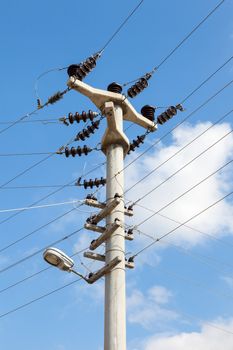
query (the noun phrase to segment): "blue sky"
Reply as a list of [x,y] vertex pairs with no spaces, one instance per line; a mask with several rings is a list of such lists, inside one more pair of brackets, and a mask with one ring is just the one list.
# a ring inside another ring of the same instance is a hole
[[[233,347],[233,308],[232,299],[233,283],[232,266],[233,202],[231,196],[187,224],[192,227],[182,227],[137,257],[134,270],[127,270],[127,342],[129,350],[195,349],[216,350],[223,346],[227,350]],[[0,129],[5,128],[8,121],[13,121],[36,108],[35,81],[40,74],[50,69],[80,62],[100,49],[138,1],[124,1],[110,2],[106,0],[83,2],[41,1],[37,4],[28,0],[16,1],[1,1],[1,64],[0,68],[1,80]],[[6,291],[2,290],[47,267],[40,253],[11,268],[0,272],[0,337],[4,350],[31,348],[57,350],[74,349],[103,349],[103,281],[89,287],[79,282],[17,311],[1,317],[4,314],[74,280],[75,276],[51,268]],[[127,168],[125,189],[127,189],[208,128],[210,129],[183,151],[126,194],[127,200],[134,201],[149,191],[209,147],[210,149],[171,179],[147,196],[140,204],[146,208],[135,206],[135,216],[127,221],[127,225],[137,225],[152,213],[147,210],[157,211],[232,159],[233,153],[233,138],[231,133],[215,146],[211,145],[232,129],[232,114],[211,128],[213,123],[232,109],[232,84],[225,90],[149,151]],[[113,80],[123,84],[149,71],[161,61],[207,13],[216,6],[217,1],[161,1],[146,0],[104,52],[95,69],[84,81],[104,90]],[[233,40],[232,1],[227,1],[164,63],[149,82],[149,87],[131,102],[139,112],[143,105],[167,106],[179,103],[204,80],[231,57]],[[82,227],[91,210],[84,206],[76,208],[74,204],[25,211],[9,219],[14,212],[2,213],[4,209],[28,207],[57,188],[23,188],[6,189],[1,187],[0,220],[1,241],[0,270]],[[26,156],[2,156],[10,153],[53,152],[63,145],[83,127],[80,123],[67,127],[59,123],[20,123],[0,134],[1,186],[44,157],[44,155]],[[183,222],[232,191],[232,164],[223,169],[139,227],[133,243],[127,243],[127,253],[134,254],[152,241],[142,233],[158,237],[175,228],[178,222]],[[93,152],[87,157],[67,159],[61,155],[55,155],[11,182],[6,186],[64,185],[106,161],[102,152]],[[126,165],[174,127],[191,112],[233,79],[232,60],[184,104],[186,110],[148,136],[143,146],[125,159]],[[27,120],[57,119],[71,112],[94,109],[93,103],[72,90],[58,103],[39,111]],[[56,91],[66,89],[67,74],[64,70],[50,73],[39,80],[38,91],[43,102]],[[71,254],[86,247],[94,237],[94,233],[83,230],[56,246]],[[65,188],[38,204],[49,204],[83,199],[90,192],[73,186]],[[81,254],[74,258],[80,272],[87,273],[86,266],[93,271],[100,266],[84,259]],[[7,249],[3,248],[72,209],[70,213]],[[100,129],[94,136],[83,143],[94,147],[101,139],[106,123],[102,121]],[[143,133],[143,129],[133,125],[126,133],[130,140]],[[88,179],[106,175],[104,166],[100,166]],[[103,189],[97,195],[102,200],[105,194]]]

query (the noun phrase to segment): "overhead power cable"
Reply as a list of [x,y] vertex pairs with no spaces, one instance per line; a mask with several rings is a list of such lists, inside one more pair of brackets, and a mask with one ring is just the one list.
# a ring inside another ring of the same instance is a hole
[[205,23],[208,18],[213,15],[216,10],[223,4],[225,0],[222,0],[194,27],[175,47],[163,58],[161,60],[158,65],[155,66],[150,72],[145,74],[143,77],[139,77],[135,79],[124,84],[122,85],[125,86],[126,86],[137,81],[138,80],[142,78],[145,78],[146,80],[150,79],[150,78],[154,73],[156,71],[176,52],[194,33],[198,30],[201,25]]
[[171,156],[154,168],[147,174],[140,179],[126,190],[125,193],[129,192],[130,190],[143,181],[151,175],[165,164],[172,159],[181,152],[185,149],[202,136],[210,130],[215,126],[222,121],[233,112],[233,108],[232,110],[228,112],[221,117],[209,127],[199,134],[193,139],[187,143],[176,152],[171,155]]
[[233,80],[232,80],[225,85],[219,90],[214,94],[206,100],[194,110],[186,116],[183,120],[157,140],[149,146],[146,150],[141,153],[124,167],[121,171],[121,172],[128,168],[128,167],[139,159],[145,154],[149,151],[159,143],[165,138],[168,136],[175,130],[179,127],[192,116],[205,106],[212,100],[227,88],[233,83]]
[[60,239],[53,242],[52,242],[44,247],[25,257],[20,259],[17,261],[1,269],[0,272],[1,273],[5,272],[12,268],[16,266],[41,253],[46,249],[51,246],[55,246],[60,243],[69,238],[73,236],[79,232],[84,228],[82,227],[65,236]]
[[[233,248],[233,244],[230,242],[225,241],[210,234],[205,231],[198,229],[193,226],[187,225],[182,225],[185,227],[197,233],[199,233],[213,240],[218,243],[223,245],[231,249]],[[145,206],[146,205],[136,204],[136,206],[137,206],[148,211],[168,220],[172,222],[177,224],[181,224],[180,220],[174,219],[166,215],[159,213],[158,213],[154,210]]]
[[[11,284],[4,288],[0,289],[0,293],[2,293],[6,291],[19,285],[20,284],[24,283],[30,279],[37,276],[42,273],[47,271],[48,269],[49,271],[52,267],[53,266],[49,266],[36,272],[26,277]],[[84,249],[80,249],[82,250],[76,251],[69,257],[80,256],[78,255],[84,251]]]
[[17,124],[23,121],[24,121],[24,119],[28,118],[34,114],[40,109],[42,109],[50,104],[53,104],[60,100],[69,90],[70,92],[70,88],[69,87],[67,88],[61,92],[60,91],[56,93],[47,100],[47,102],[42,105],[41,104],[39,109],[38,108],[29,113],[28,113],[17,119],[9,125],[6,127],[0,130],[0,134],[1,134],[8,130]]
[[[200,157],[223,140],[233,132],[233,129],[230,130],[230,131],[225,134],[220,138],[203,151],[193,158],[183,166],[169,176],[163,181],[159,184],[154,187],[149,191],[133,203],[135,203],[135,204],[139,202],[149,195],[173,177],[192,163],[197,159]],[[227,165],[231,163],[231,161],[230,161],[225,164]],[[151,215],[154,216],[155,214]],[[140,223],[141,224],[144,222]],[[163,209],[165,209],[164,207]],[[147,222],[147,219],[146,220]]]
[[[162,207],[158,210],[153,212],[153,214],[148,217],[138,224],[137,223],[136,227],[140,226],[146,222],[151,218],[155,216],[155,215],[159,213],[173,204],[181,198],[192,191],[192,190],[196,188],[209,179],[220,171],[224,169],[226,166],[230,165],[233,161],[233,160],[230,160],[212,173],[207,176],[187,190],[178,196]],[[154,187],[149,194],[149,191],[145,196],[149,195],[150,193],[154,191]]]
[[38,209],[54,207],[59,206],[68,205],[72,204],[73,205],[77,203],[84,202],[84,200],[71,200],[73,201],[59,202],[55,203],[47,204],[36,206],[22,207],[16,208],[4,209],[0,209],[0,213],[12,212],[17,211],[27,210]]
[[[143,248],[133,255],[133,258],[136,257],[143,252],[148,249],[156,243],[168,236],[177,230],[181,227],[185,225],[202,214],[216,205],[233,194],[233,191],[231,191],[210,205],[188,219],[173,229],[169,231],[161,236],[155,239],[154,242],[151,243]],[[141,224],[145,222],[145,220],[144,221],[137,225],[137,227],[141,225]],[[146,219],[147,220],[148,220],[153,216],[150,216],[150,217]]]
[[[110,44],[113,40],[118,34],[130,19],[142,4],[143,4],[144,0],[141,0],[134,8],[125,19],[113,33],[107,40],[104,44],[102,48],[97,52],[97,56],[100,57],[104,51]],[[41,78],[51,72],[57,71],[61,71],[68,68],[68,66],[64,66],[66,67],[62,67],[54,68],[50,69],[40,74],[37,78],[35,82],[35,86],[34,87],[38,102],[39,101],[40,101],[38,93],[38,83]],[[83,63],[82,61],[81,65]]]
[[78,282],[82,280],[82,278],[79,278],[62,286],[51,291],[36,298],[30,301],[15,308],[0,315],[0,318],[2,318],[17,311],[26,307],[32,304],[49,296],[57,292],[62,290],[67,287],[73,285]]
[[[44,196],[34,202],[30,205],[28,206],[32,206],[36,205],[46,199],[57,193],[62,190],[68,186],[75,183],[76,181],[77,180],[72,180],[63,185],[55,190],[51,192],[50,192]],[[15,213],[6,218],[1,221],[0,220],[0,225],[10,220],[14,217],[18,215],[23,212],[25,211],[23,210],[19,212],[17,212]],[[86,176],[91,173],[98,169],[99,169],[100,165],[96,166],[98,167],[95,167],[86,173],[81,176]],[[101,164],[102,166],[102,163]]]

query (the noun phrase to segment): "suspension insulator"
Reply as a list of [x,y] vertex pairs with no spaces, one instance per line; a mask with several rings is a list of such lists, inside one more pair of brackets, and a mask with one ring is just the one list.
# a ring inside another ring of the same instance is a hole
[[151,73],[147,73],[145,76],[140,79],[133,85],[127,90],[128,96],[131,98],[133,98],[143,91],[144,89],[148,87],[148,81],[151,77],[152,75]]
[[91,123],[91,125],[81,131],[76,135],[75,140],[76,141],[80,140],[84,141],[86,138],[90,137],[90,134],[94,134],[95,130],[99,128],[100,120],[98,120],[96,121]]
[[92,149],[85,145],[83,146],[85,147],[82,147],[78,146],[77,148],[73,147],[70,148],[66,147],[64,152],[66,157],[69,157],[71,155],[73,157],[75,157],[77,155],[79,156],[84,155],[88,155],[92,150]]
[[96,66],[96,62],[101,55],[99,54],[101,53],[96,53],[96,54],[89,57],[83,62],[79,64],[73,64],[68,67],[67,72],[69,76],[69,77],[73,76],[79,80],[81,80],[82,81],[91,71]]
[[162,125],[163,124],[169,120],[174,116],[177,114],[177,110],[183,111],[184,110],[181,104],[176,105],[178,106],[171,106],[164,112],[157,117],[157,123]]
[[122,90],[122,86],[115,82],[111,83],[110,85],[108,85],[107,89],[108,91],[121,94]]
[[88,187],[93,188],[95,185],[97,188],[101,185],[105,185],[106,183],[106,179],[105,179],[102,177],[99,179],[96,178],[95,180],[90,179],[89,181],[85,180],[84,179],[83,185],[86,190]]
[[128,154],[133,151],[134,151],[137,146],[138,148],[140,144],[144,143],[144,140],[146,136],[144,133],[143,135],[139,136],[137,136],[137,139],[132,141],[131,145],[130,143],[130,147],[128,153]]
[[80,121],[87,122],[85,121],[89,120],[93,121],[95,117],[96,117],[100,114],[99,113],[89,110],[88,112],[82,111],[82,113],[75,112],[75,114],[71,113],[68,114],[68,119],[71,125],[72,124],[74,123],[75,120],[78,124]]
[[156,108],[154,106],[146,105],[144,106],[143,106],[141,110],[141,114],[146,118],[152,121],[154,121],[155,117],[154,116]]

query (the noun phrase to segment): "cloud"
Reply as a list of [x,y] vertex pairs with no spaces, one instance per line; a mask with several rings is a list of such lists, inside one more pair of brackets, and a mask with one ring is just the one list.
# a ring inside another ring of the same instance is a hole
[[[139,203],[155,211],[157,211],[233,158],[233,136],[231,134],[209,150],[192,163],[154,191],[150,190],[162,182],[179,169],[214,143],[224,135],[231,130],[229,123],[223,123],[215,126],[185,149],[181,153],[170,160],[138,185],[126,193],[126,199],[135,200],[142,197],[146,193],[150,193]],[[207,207],[232,190],[232,166],[230,165],[220,172],[216,174],[186,195],[165,209],[160,213],[180,222],[183,222]],[[194,125],[186,124],[180,127],[173,132],[171,141],[169,145],[162,144],[160,143],[152,153],[146,154],[128,168],[126,178],[126,189],[139,180],[167,159],[202,132],[212,125],[210,122],[198,123]],[[233,206],[230,199],[226,199],[194,220],[189,223],[189,225],[218,237],[233,233]],[[152,219],[139,227],[143,231],[158,237],[179,225],[159,215],[155,215]],[[193,246],[205,242],[206,236],[197,232],[183,227],[174,232],[169,238],[187,245]],[[146,210],[135,206],[135,222],[139,223],[152,214]],[[141,245],[145,244],[141,238]]]
[[174,335],[161,335],[159,334],[152,337],[145,341],[144,345],[140,346],[140,350],[165,350],[169,349],[178,350],[187,350],[185,349],[194,350],[217,350],[221,349],[228,350],[232,350],[233,334],[228,333],[223,331],[224,329],[230,332],[233,332],[233,319],[227,320],[222,320],[212,321],[216,328],[212,327],[206,323],[203,324],[199,332],[195,331],[191,332],[181,332]]
[[164,325],[165,322],[168,323],[173,320],[177,319],[178,315],[167,307],[165,306],[170,300],[172,296],[172,293],[164,287],[158,285],[151,287],[148,291],[144,293],[137,289],[134,289],[128,297],[127,300],[127,306],[128,322],[138,324],[147,329],[154,329],[156,327]]

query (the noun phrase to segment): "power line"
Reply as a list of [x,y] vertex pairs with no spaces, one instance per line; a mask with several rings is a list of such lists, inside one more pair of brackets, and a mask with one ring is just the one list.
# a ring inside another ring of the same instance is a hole
[[[16,282],[0,290],[0,293],[2,293],[10,289],[15,287],[20,284],[21,284],[34,277],[46,271],[51,269],[52,267],[53,266],[49,266],[49,267],[42,269]],[[83,252],[84,250],[85,249],[82,249],[78,251],[77,251],[70,255],[72,257],[76,256],[76,254],[79,258],[79,254]]]
[[[63,185],[55,190],[49,193],[38,200],[37,200],[30,205],[31,206],[36,205],[42,201],[57,193],[62,190],[68,186],[69,186],[75,182],[77,181],[75,180],[71,180],[73,181],[69,181],[67,184]],[[0,220],[0,225],[10,220],[14,217],[18,215],[23,212],[25,211],[23,210],[20,212],[18,212],[13,214],[6,218],[1,221]],[[81,176],[87,176],[87,175],[100,168],[103,164],[102,162],[101,165],[96,166],[98,167],[95,167],[86,173]],[[0,189],[2,189],[1,186]]]
[[[223,120],[229,115],[233,112],[233,108],[232,110],[228,112],[221,117],[209,127],[199,134],[193,139],[187,143],[176,152],[164,161],[154,168],[147,174],[126,190],[125,193],[129,192],[129,191],[144,180],[148,177],[165,164],[170,160],[172,159],[181,152],[203,135],[219,123]],[[142,199],[142,198],[138,200],[138,201]]]
[[[133,257],[136,257],[143,252],[164,238],[171,234],[177,230],[181,227],[185,225],[192,220],[196,218],[205,212],[219,203],[233,194],[233,191],[230,192],[219,199],[207,207],[200,211],[196,214],[173,229],[169,231],[163,235],[156,239],[150,244],[146,246],[133,255]],[[136,226],[139,226],[143,223],[140,223],[140,224]],[[148,221],[151,217],[147,219]],[[146,220],[142,221],[145,222],[145,221]]]
[[53,242],[40,249],[33,253],[11,264],[0,270],[0,274],[1,273],[5,272],[14,267],[37,255],[40,253],[41,253],[50,246],[53,246],[58,244],[71,237],[79,232],[84,228],[82,227],[65,236],[60,239]]
[[[232,249],[233,248],[233,244],[231,242],[227,242],[208,233],[198,229],[192,226],[188,225],[182,225],[185,227],[193,231],[201,234],[204,235],[213,240]],[[152,209],[140,204],[136,204],[136,206],[137,206],[148,211],[152,213],[156,213],[156,215],[157,215],[168,220],[177,224],[181,224],[181,222],[166,215],[159,213],[158,213],[154,210],[152,210]]]
[[23,121],[24,121],[24,119],[28,118],[37,112],[38,112],[38,110],[42,109],[50,104],[52,104],[56,102],[62,98],[66,93],[70,91],[70,89],[69,87],[67,88],[61,92],[59,91],[49,98],[45,104],[41,105],[39,109],[38,108],[29,113],[26,114],[16,120],[6,127],[0,130],[0,134],[1,134],[8,130],[17,124]]
[[32,304],[49,296],[57,292],[62,290],[67,287],[72,285],[82,280],[82,278],[79,278],[62,286],[51,291],[36,298],[30,301],[15,308],[7,312],[0,315],[0,318],[2,318],[8,315],[26,307]]
[[[202,19],[181,41],[162,59],[159,64],[152,69],[151,71],[152,72],[146,73],[151,75],[161,67],[177,50],[191,37],[207,19],[223,4],[225,0],[222,0],[219,4],[214,7],[207,15],[207,16]],[[142,77],[139,77],[135,79],[124,84],[123,85],[123,86],[127,86],[127,85],[135,82]]]
[[43,155],[50,155],[54,153],[55,152],[32,152],[30,153],[4,153],[0,154],[0,157],[4,157],[19,156],[28,156]]
[[[233,129],[227,133],[225,134],[219,139],[207,148],[192,159],[183,166],[176,171],[158,185],[153,188],[139,199],[134,202],[137,203],[143,199],[154,191],[169,180],[182,170],[188,166],[197,159],[205,153],[210,149],[216,145],[220,142],[226,137],[230,135],[233,131]],[[232,162],[233,161],[228,161],[223,167],[224,167]],[[221,166],[217,171],[221,170],[222,168]],[[165,209],[166,206],[160,210]],[[194,188],[197,186],[195,185],[193,188]],[[209,177],[210,176],[206,177],[209,178]],[[151,215],[154,216],[154,215],[155,214]],[[140,223],[141,224],[145,222]],[[147,219],[146,220],[147,222]]]
[[10,183],[23,175],[37,166],[41,164],[56,154],[57,153],[53,153],[51,154],[50,154],[39,161],[37,162],[25,169],[21,172],[12,178],[1,185],[0,184],[0,189],[4,187]]
[[169,131],[163,135],[163,136],[158,139],[144,151],[141,153],[124,167],[122,170],[123,171],[149,151],[159,143],[165,138],[169,135],[186,121],[192,116],[205,106],[218,95],[228,87],[232,84],[233,80],[232,80],[225,85],[219,90],[206,100],[193,111],[187,115],[184,119]]
[[142,4],[145,1],[143,0],[138,3],[138,4],[126,18],[117,29],[113,34],[106,42],[103,47],[100,51],[101,52],[103,52],[106,48],[111,42],[120,31],[123,27],[133,15]]
[[71,200],[73,201],[60,202],[48,204],[46,204],[38,206],[20,207],[19,208],[1,209],[0,208],[0,213],[10,212],[15,211],[29,210],[36,209],[48,208],[53,207],[67,205],[71,204],[73,205],[77,203],[84,202],[84,200]]

